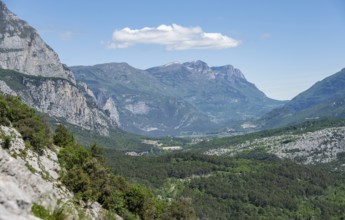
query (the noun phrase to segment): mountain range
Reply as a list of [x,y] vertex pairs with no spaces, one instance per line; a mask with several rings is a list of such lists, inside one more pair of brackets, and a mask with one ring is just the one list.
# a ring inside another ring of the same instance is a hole
[[298,95],[282,107],[275,109],[263,116],[260,121],[262,128],[272,128],[301,123],[305,121],[316,120],[324,118],[345,118],[345,69],[342,70],[316,83],[310,88]]
[[317,83],[288,102],[274,100],[269,98],[252,83],[248,81],[240,70],[230,65],[211,67],[201,60],[182,63],[172,63],[143,70],[132,67],[126,63],[112,63],[89,66],[80,66],[68,67],[60,62],[58,55],[44,42],[35,29],[8,10],[5,4],[0,0],[0,89],[3,93],[19,96],[22,101],[45,115],[54,123],[66,123],[103,136],[109,136],[119,128],[129,132],[154,136],[207,134],[205,133],[243,129],[248,125],[257,129],[263,129],[283,126],[321,118],[343,118],[345,115],[344,100],[345,69]]
[[[111,63],[92,66],[78,66],[70,67],[78,81],[85,82],[95,95],[99,105],[117,115],[119,127],[130,132],[148,135],[189,135],[210,132],[224,128],[233,128],[249,119],[257,119],[274,108],[282,106],[285,102],[270,99],[253,84],[247,81],[241,71],[230,65],[215,67],[210,67],[204,62],[199,60],[194,62],[172,63],[143,70],[137,69],[125,63]],[[107,108],[107,102],[115,103],[112,109]]]
[[[60,62],[57,54],[41,39],[36,30],[8,10],[4,3],[0,1],[0,219],[216,219],[343,219],[345,190],[344,172],[345,162],[345,69],[320,81],[288,102],[270,99],[252,83],[247,81],[241,71],[230,65],[211,67],[201,60],[182,63],[172,63],[143,70],[132,67],[126,63],[112,63],[89,66],[68,67]],[[201,135],[216,131],[243,129],[247,127],[263,130],[242,135],[220,138],[192,136],[187,138],[166,137],[160,138],[130,134],[124,131],[153,136],[172,135]],[[87,147],[83,147],[77,139],[82,139]],[[73,129],[73,134],[64,125]]]

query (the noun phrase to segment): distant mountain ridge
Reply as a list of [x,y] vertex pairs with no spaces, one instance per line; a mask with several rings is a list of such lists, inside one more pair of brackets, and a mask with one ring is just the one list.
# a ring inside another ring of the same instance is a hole
[[266,114],[260,121],[261,125],[265,128],[272,127],[280,127],[292,124],[296,124],[308,120],[313,120],[323,118],[345,118],[345,68],[340,71],[316,83],[310,88],[298,95],[282,107],[274,110]]
[[259,117],[276,107],[281,106],[284,102],[274,100],[267,97],[253,84],[247,81],[241,71],[230,65],[215,67],[210,67],[204,62],[199,60],[185,63],[172,63],[143,70],[137,69],[125,63],[116,63],[100,64],[93,66],[80,66],[70,67],[75,75],[76,79],[86,83],[95,95],[99,105],[104,107],[107,100],[111,99],[114,104],[119,115],[120,128],[130,132],[152,135],[188,135],[209,132],[226,127],[231,127],[245,120]]
[[[201,114],[195,107],[179,98],[170,95],[172,91],[166,92],[161,86],[160,82],[148,73],[148,72],[134,68],[125,63],[111,63],[107,64],[101,64],[93,66],[82,66],[70,67],[77,79],[87,84],[94,94],[100,107],[110,112],[118,112],[118,123],[121,129],[134,133],[156,135],[175,135],[183,133],[198,132],[203,132],[207,131],[206,125],[212,126],[210,122],[205,115]],[[107,105],[108,101],[114,103],[110,109]]]
[[199,61],[188,62],[180,64],[174,64],[167,66],[154,67],[146,70],[172,91],[176,95],[191,103],[201,111],[206,114],[216,123],[225,123],[230,120],[245,120],[249,118],[255,118],[282,104],[283,102],[274,100],[269,98],[253,84],[247,81],[245,77],[240,70],[230,65],[215,67],[209,67],[205,62],[198,60]]

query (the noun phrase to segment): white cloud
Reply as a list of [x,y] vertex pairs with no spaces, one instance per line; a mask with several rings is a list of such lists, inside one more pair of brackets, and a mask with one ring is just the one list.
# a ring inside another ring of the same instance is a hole
[[136,44],[154,44],[161,45],[165,46],[167,50],[176,50],[199,49],[221,49],[237,47],[241,42],[228,36],[224,35],[220,33],[209,33],[205,32],[199,27],[185,27],[175,24],[171,25],[161,25],[157,27],[145,27],[141,29],[131,29],[127,27],[120,30],[116,30],[113,32],[112,41],[108,46],[110,48],[127,48]]

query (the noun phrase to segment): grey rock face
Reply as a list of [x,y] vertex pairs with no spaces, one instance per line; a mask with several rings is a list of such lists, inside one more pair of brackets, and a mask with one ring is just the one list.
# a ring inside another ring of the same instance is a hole
[[0,80],[0,91],[7,95],[16,96],[18,96],[16,92],[11,89],[4,81]]
[[67,80],[58,79],[54,80],[44,79],[39,80],[31,78],[24,78],[23,83],[25,89],[19,92],[19,96],[22,98],[23,102],[41,112],[46,113],[51,116],[65,119],[68,123],[79,126],[88,130],[95,130],[100,134],[105,136],[109,135],[109,127],[116,127],[116,121],[112,120],[104,113],[96,107],[91,107],[92,103],[90,103],[81,91]]
[[45,113],[51,117],[62,119],[70,124],[78,126],[88,130],[94,131],[104,136],[109,136],[109,129],[117,127],[116,109],[115,105],[110,103],[107,105],[111,114],[109,115],[98,107],[93,96],[87,88],[77,87],[69,81],[57,78],[55,79],[35,77],[22,74],[13,71],[8,75],[4,76],[0,76],[3,80],[0,80],[0,89],[3,93],[12,95],[19,96],[23,102],[40,112]]
[[114,101],[110,96],[105,103],[103,107],[103,110],[107,111],[109,114],[108,116],[115,121],[118,126],[120,126],[121,125],[119,120],[120,120],[119,112],[118,111]]
[[[37,219],[31,213],[31,209],[32,203],[39,203],[50,209],[54,209],[58,204],[58,200],[65,202],[74,196],[63,187],[58,187],[59,181],[51,175],[53,171],[56,174],[55,170],[59,171],[60,167],[57,161],[57,157],[55,153],[49,150],[46,151],[44,156],[40,157],[31,151],[27,151],[26,157],[19,157],[15,158],[10,155],[13,154],[20,154],[21,151],[25,151],[25,144],[19,133],[15,130],[11,128],[1,126],[0,132],[4,135],[11,137],[11,148],[7,151],[0,147],[0,219]],[[41,175],[44,171],[48,175],[47,180],[44,180]],[[45,167],[51,167],[51,172],[46,172]],[[28,165],[32,167],[31,172],[28,168]],[[0,139],[1,144],[4,141]]]
[[337,154],[340,153],[345,152],[345,127],[335,127],[333,128],[327,128],[316,131],[304,133],[305,134],[290,134],[288,133],[276,136],[261,138],[256,139],[252,141],[248,141],[238,144],[230,145],[226,147],[211,149],[206,151],[205,154],[209,155],[226,156],[232,156],[244,151],[255,149],[259,147],[266,150],[267,152],[275,155],[281,158],[287,158],[302,164],[316,164],[332,162],[337,159]]
[[[0,216],[0,220],[27,220],[25,219],[34,220],[38,219],[31,212],[32,205],[35,203],[40,205],[50,212],[58,210],[63,212],[66,215],[64,219],[80,219],[78,211],[82,210],[85,214],[85,219],[95,220],[98,219],[105,219],[105,211],[99,203],[95,202],[91,204],[84,204],[76,205],[73,201],[73,194],[61,183],[59,174],[61,170],[56,151],[45,149],[43,155],[40,156],[36,153],[25,147],[24,141],[19,133],[15,129],[8,127],[0,126]],[[7,136],[11,137],[10,148],[6,150],[2,148],[3,141],[2,136]],[[116,216],[116,219],[121,220],[121,216]],[[57,152],[59,148],[55,146]]]
[[[1,72],[0,77],[0,90],[6,94],[17,95],[22,99],[22,101],[38,111],[45,113],[52,117],[60,118],[69,123],[83,128],[89,130],[95,131],[102,135],[109,135],[109,128],[116,128],[116,112],[114,112],[114,106],[107,104],[108,108],[112,107],[110,117],[106,115],[102,108],[97,106],[95,97],[91,90],[87,88],[86,84],[79,84],[77,85],[73,74],[67,67],[60,63],[58,56],[40,37],[34,29],[7,9],[4,3],[0,0],[0,67]],[[13,71],[1,70],[2,69],[8,69]]]
[[56,77],[63,78],[75,83],[74,77],[70,70],[65,65],[61,64],[57,54],[43,41],[37,33],[36,30],[31,27],[25,22],[9,11],[4,3],[0,1],[0,68],[15,70],[30,75],[50,77]]

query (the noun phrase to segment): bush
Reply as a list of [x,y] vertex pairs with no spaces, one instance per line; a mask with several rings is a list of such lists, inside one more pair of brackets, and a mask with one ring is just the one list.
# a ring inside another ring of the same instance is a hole
[[55,217],[49,213],[49,211],[47,210],[42,206],[35,203],[33,203],[31,210],[32,212],[35,216],[44,220],[55,220]]
[[174,219],[183,220],[194,220],[198,219],[194,210],[192,206],[192,200],[189,198],[185,198],[183,197],[178,200],[173,202],[170,206],[166,211],[166,212],[161,215],[160,219],[165,220],[176,220]]
[[51,132],[49,127],[43,118],[37,115],[35,111],[26,105],[22,103],[18,97],[0,95],[0,124],[7,126],[11,125],[18,130],[18,132],[22,134],[23,139],[31,145],[35,151],[41,154],[43,153],[43,149],[51,144]]
[[54,144],[55,144],[61,147],[73,146],[75,143],[74,137],[67,129],[67,128],[60,124],[61,125],[58,125],[55,131],[55,136],[54,134],[53,140]]
[[127,182],[123,177],[115,175],[104,165],[103,149],[95,144],[89,150],[75,143],[73,136],[67,129],[60,125],[56,130],[54,137],[54,143],[58,144],[62,147],[58,154],[59,161],[63,168],[65,168],[61,179],[68,189],[74,192],[77,197],[85,201],[96,201],[103,205],[103,207],[109,210],[125,216],[129,219],[137,219],[138,216],[141,219],[158,219],[161,213],[163,213],[168,206],[166,202],[157,200],[150,189],[136,184],[133,185]]
[[3,148],[5,149],[9,149],[11,145],[11,137],[9,136],[5,136],[4,139]]

